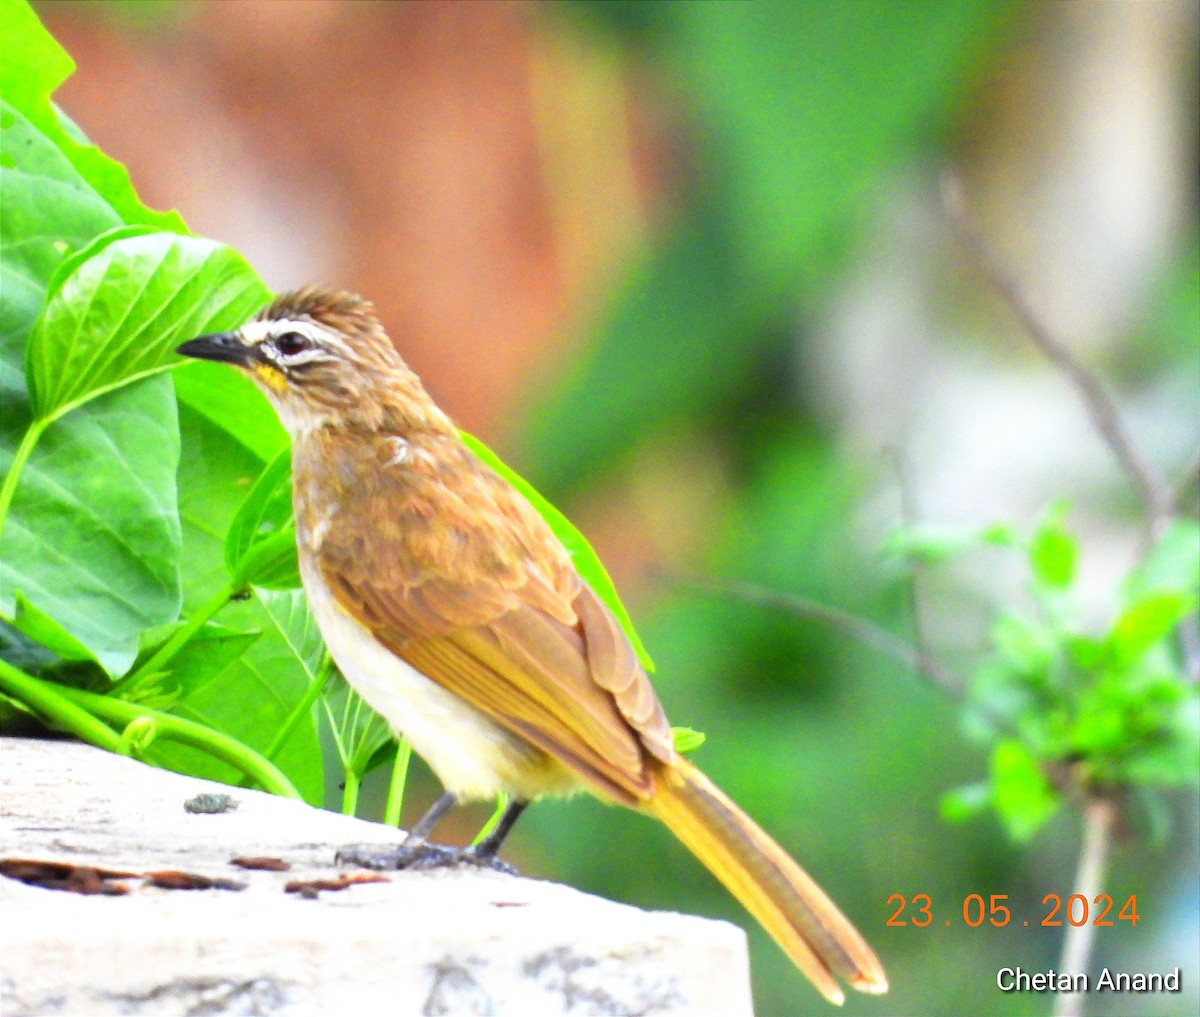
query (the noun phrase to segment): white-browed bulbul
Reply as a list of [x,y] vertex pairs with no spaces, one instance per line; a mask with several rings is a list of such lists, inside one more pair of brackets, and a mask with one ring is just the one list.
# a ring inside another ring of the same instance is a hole
[[425,834],[454,800],[491,800],[503,792],[513,803],[496,831],[475,849],[475,860],[491,858],[524,805],[539,797],[583,790],[656,816],[720,879],[830,1001],[843,1002],[838,977],[863,992],[885,992],[886,975],[870,948],[819,887],[785,852],[675,748],[665,714],[631,644],[609,609],[580,576],[546,522],[519,492],[474,455],[392,346],[370,303],[350,293],[311,287],[283,295],[239,330],[196,338],[178,348],[183,355],[229,363],[248,374],[266,394],[293,440],[293,496],[300,570],[307,597],[330,653],[349,684],[415,747],[447,789],[396,855],[400,863],[427,859]]

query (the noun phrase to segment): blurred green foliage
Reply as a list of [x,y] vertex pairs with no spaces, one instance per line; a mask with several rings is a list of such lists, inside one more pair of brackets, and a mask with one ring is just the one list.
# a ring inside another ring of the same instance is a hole
[[962,87],[994,45],[1015,8],[985,0],[941,3],[761,1],[754,3],[579,4],[576,13],[635,36],[641,52],[678,89],[695,117],[691,198],[663,238],[633,267],[591,339],[587,360],[568,374],[549,398],[535,407],[527,431],[526,465],[541,487],[556,496],[673,420],[702,421],[714,404],[752,392],[757,374],[790,340],[786,328],[852,250],[868,197],[903,164],[939,140],[962,100]]
[[[990,627],[990,652],[972,670],[967,729],[990,748],[990,781],[968,785],[943,799],[943,815],[963,820],[989,804],[1016,842],[1029,841],[1068,799],[1094,795],[1125,801],[1135,795],[1153,818],[1166,812],[1161,790],[1200,787],[1200,736],[1196,690],[1185,672],[1177,645],[1179,623],[1194,612],[1200,587],[1200,529],[1194,520],[1177,520],[1121,583],[1108,630],[1094,635],[1083,625],[1074,589],[1080,546],[1064,523],[1065,504],[1050,510],[1028,540],[995,526],[977,537],[980,543],[1002,543],[1026,559],[1030,573],[1030,611],[1004,610]],[[922,553],[919,537],[904,541],[904,554]],[[947,541],[938,534],[937,547],[943,549]],[[958,553],[974,543],[968,536]]]

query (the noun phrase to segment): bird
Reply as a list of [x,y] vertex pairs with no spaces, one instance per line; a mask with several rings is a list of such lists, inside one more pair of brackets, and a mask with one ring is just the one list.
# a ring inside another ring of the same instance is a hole
[[[585,791],[658,818],[728,888],[828,1001],[841,1004],[846,996],[838,979],[867,994],[887,992],[885,970],[861,935],[808,874],[763,830],[674,746],[671,727],[639,657],[612,611],[583,578],[543,517],[513,485],[476,456],[395,348],[370,301],[346,290],[310,285],[281,295],[238,329],[193,338],[176,349],[184,356],[229,364],[253,380],[271,403],[292,440],[293,501],[299,570],[308,603],[331,657],[351,687],[423,756],[446,790],[385,861],[350,850],[339,861],[417,867],[468,862],[497,865],[500,846],[525,807],[536,799]],[[473,848],[458,852],[427,840],[437,823],[455,803],[495,799],[503,794],[510,802],[494,829]]]

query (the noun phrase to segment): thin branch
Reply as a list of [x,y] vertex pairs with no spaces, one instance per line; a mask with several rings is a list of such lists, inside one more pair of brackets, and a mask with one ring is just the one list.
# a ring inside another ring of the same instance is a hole
[[806,598],[739,581],[724,581],[689,575],[681,575],[674,578],[693,587],[731,596],[749,602],[778,609],[800,617],[819,620],[852,639],[900,662],[910,670],[925,677],[943,690],[956,697],[961,696],[961,683],[938,661],[930,655],[925,656],[881,626],[837,608]]
[[[1177,632],[1177,642],[1183,659],[1186,672],[1194,683],[1200,683],[1200,616],[1194,610],[1181,620]],[[1170,497],[1173,515],[1182,515],[1185,510],[1189,489],[1200,482],[1200,446],[1193,454],[1185,468],[1181,471],[1172,484]]]
[[996,257],[971,219],[959,180],[951,173],[942,176],[942,197],[951,222],[967,249],[990,284],[1004,300],[1034,344],[1067,378],[1082,400],[1093,425],[1106,445],[1137,488],[1145,513],[1147,534],[1151,542],[1164,530],[1174,509],[1171,493],[1157,472],[1136,448],[1121,419],[1115,404],[1096,374],[1086,367],[1068,346],[1053,335],[1029,305],[1016,282],[1002,270]]
[[[1115,805],[1105,798],[1091,798],[1085,809],[1085,826],[1074,891],[1090,903],[1100,892],[1117,812]],[[1062,955],[1058,968],[1059,973],[1086,974],[1090,965],[1095,928],[1090,921],[1078,926],[1067,923]],[[1066,992],[1058,994],[1054,1011],[1055,1017],[1083,1017],[1084,993]]]
[[[939,670],[940,665],[929,646],[924,623],[920,585],[921,577],[920,565],[912,556],[906,556],[906,589],[910,619],[919,673],[928,674]],[[918,523],[918,514],[908,462],[901,449],[897,445],[885,449],[885,455],[890,459],[895,472],[899,496],[901,525],[907,533],[913,531]]]
[[1200,446],[1198,446],[1185,467],[1178,475],[1171,486],[1170,503],[1173,514],[1182,514],[1189,489],[1196,485],[1200,480]]

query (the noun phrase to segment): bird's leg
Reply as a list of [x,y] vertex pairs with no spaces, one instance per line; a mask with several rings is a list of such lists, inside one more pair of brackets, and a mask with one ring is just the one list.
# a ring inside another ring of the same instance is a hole
[[467,854],[478,864],[483,863],[505,865],[497,859],[498,850],[529,803],[525,801],[513,800],[507,806],[495,828],[477,844],[467,849]]
[[428,842],[428,837],[447,812],[457,803],[457,797],[450,791],[442,794],[412,828],[405,840],[398,845],[349,845],[338,850],[335,856],[335,865],[353,865],[374,869],[396,869],[442,867],[456,864],[462,849]]
[[358,866],[375,869],[422,869],[471,867],[486,868],[507,874],[517,875],[515,868],[496,857],[501,845],[528,804],[525,800],[510,802],[493,831],[473,847],[459,848],[429,842],[427,838],[442,817],[456,802],[455,795],[444,793],[414,826],[404,842],[397,846],[353,845],[338,850],[335,860],[337,864]]
[[448,811],[457,803],[457,796],[452,792],[446,791],[438,798],[412,828],[405,843],[416,840],[425,841]]
[[421,849],[424,853],[407,867],[426,869],[431,868],[454,868],[465,867],[486,868],[509,875],[517,875],[517,869],[498,858],[498,851],[528,803],[524,801],[512,801],[506,807],[494,829],[475,845],[461,849],[427,844]]

